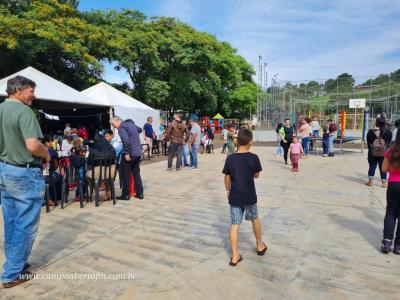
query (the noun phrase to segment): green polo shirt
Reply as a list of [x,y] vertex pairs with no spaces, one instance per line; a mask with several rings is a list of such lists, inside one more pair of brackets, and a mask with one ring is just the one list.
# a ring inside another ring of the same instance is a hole
[[0,106],[0,160],[15,164],[40,163],[41,159],[33,156],[26,148],[25,140],[31,138],[43,138],[42,132],[36,116],[30,107],[17,100],[11,99],[6,99]]

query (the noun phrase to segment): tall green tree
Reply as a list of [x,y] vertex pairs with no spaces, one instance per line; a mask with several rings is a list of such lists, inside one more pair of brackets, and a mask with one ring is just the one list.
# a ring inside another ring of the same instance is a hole
[[77,10],[68,3],[64,3],[54,0],[41,1],[35,0],[30,3],[26,1],[20,2],[21,6],[0,4],[0,55],[2,63],[0,65],[0,76],[6,76],[30,65],[78,89],[83,89],[94,83],[101,78],[103,68],[99,61],[103,56],[103,51],[106,46],[104,42],[105,35],[100,28],[89,24],[81,18]]
[[196,112],[201,115],[206,114],[211,115],[218,111],[222,113],[233,112],[230,105],[235,105],[235,91],[244,87],[256,89],[252,82],[253,69],[228,43],[220,42],[212,35],[197,31],[193,28],[173,18],[158,17],[149,19],[139,12],[128,10],[118,11],[95,11],[85,14],[86,21],[94,25],[99,26],[107,32],[111,47],[109,48],[108,61],[117,63],[116,69],[126,71],[129,75],[133,85],[132,94],[140,100],[152,106],[167,110],[171,113],[178,111]]

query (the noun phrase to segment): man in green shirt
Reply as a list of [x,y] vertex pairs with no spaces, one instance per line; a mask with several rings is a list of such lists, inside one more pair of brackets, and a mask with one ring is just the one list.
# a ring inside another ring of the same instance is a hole
[[30,255],[34,240],[36,236],[39,223],[41,207],[43,202],[45,185],[41,169],[42,160],[50,161],[49,150],[38,140],[43,137],[38,121],[30,106],[35,98],[34,91],[36,84],[32,81],[19,75],[7,81],[7,93],[9,97],[4,103],[0,104],[0,184],[1,202],[4,224],[4,250],[6,260],[1,278],[4,288],[9,288],[33,278],[33,273],[29,271],[30,266],[27,261]]

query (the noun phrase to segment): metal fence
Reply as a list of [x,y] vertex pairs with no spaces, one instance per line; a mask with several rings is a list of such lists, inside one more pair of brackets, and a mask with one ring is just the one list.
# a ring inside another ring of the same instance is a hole
[[[379,86],[375,86],[369,90],[362,86],[353,86],[354,92],[330,92],[325,90],[326,87],[321,83],[319,91],[307,91],[307,84],[303,84],[304,93],[298,86],[294,87],[286,82],[285,86],[273,78],[271,86],[267,88],[261,88],[257,102],[257,112],[256,116],[259,129],[270,129],[275,127],[277,123],[283,122],[285,118],[289,118],[293,121],[303,117],[312,117],[316,116],[320,120],[326,120],[330,118],[338,122],[342,111],[347,111],[346,127],[356,129],[361,129],[364,109],[359,109],[355,110],[349,108],[349,99],[366,99],[366,107],[365,109],[368,113],[368,124],[372,127],[377,116],[384,115],[390,124],[400,118],[400,97],[397,93],[400,89],[400,83],[397,83],[396,89],[390,90],[390,83],[383,86],[388,95],[382,95],[382,91]],[[338,83],[338,90],[341,88]],[[380,95],[377,98],[378,91]]]

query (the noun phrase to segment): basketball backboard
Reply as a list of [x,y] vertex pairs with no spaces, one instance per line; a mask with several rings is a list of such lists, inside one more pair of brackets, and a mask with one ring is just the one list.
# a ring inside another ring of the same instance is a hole
[[365,108],[366,104],[366,99],[349,99],[349,108]]

